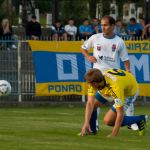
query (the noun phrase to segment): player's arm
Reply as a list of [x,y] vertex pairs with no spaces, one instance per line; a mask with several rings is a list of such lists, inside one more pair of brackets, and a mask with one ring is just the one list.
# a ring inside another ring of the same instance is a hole
[[90,55],[87,50],[81,48],[82,55],[83,54],[86,58],[87,60],[93,63],[96,63],[97,59],[93,56]]
[[85,119],[84,124],[82,128],[81,135],[84,136],[88,130],[88,132],[92,132],[92,131],[90,127],[90,121],[91,115],[93,111],[94,106],[95,96],[88,96],[88,100],[86,106],[85,115]]
[[128,60],[124,61],[124,66],[126,71],[131,72],[130,69],[130,62],[131,61]]
[[87,60],[93,63],[97,63],[95,62],[97,61],[95,57],[90,55],[88,51],[89,51],[89,49],[93,47],[93,43],[95,39],[94,35],[92,36],[86,41],[85,41],[81,47],[81,51],[84,56],[85,56]]
[[123,106],[119,107],[117,107],[116,110],[117,114],[114,126],[112,130],[111,136],[112,135],[113,136],[117,136],[121,125],[123,120],[124,113],[123,108]]
[[125,70],[130,72],[130,62],[127,50],[126,46],[124,41],[122,40],[120,44],[120,48],[119,46],[120,51],[119,56],[121,59],[123,61]]
[[119,82],[115,82],[113,87],[114,97],[114,101],[115,105],[114,103],[116,110],[116,117],[113,129],[112,130],[111,136],[117,136],[118,133],[123,120],[124,115],[124,111],[123,107],[124,103],[124,85],[123,87],[122,82],[117,81]]

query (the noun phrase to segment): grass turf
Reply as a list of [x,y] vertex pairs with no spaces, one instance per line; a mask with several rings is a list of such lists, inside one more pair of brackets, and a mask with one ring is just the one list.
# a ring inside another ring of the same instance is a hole
[[[141,137],[138,136],[138,132],[136,131],[129,130],[125,127],[121,129],[118,137],[113,138],[109,138],[105,137],[111,132],[111,127],[107,127],[107,126],[103,124],[102,119],[104,115],[109,108],[102,108],[99,119],[100,125],[100,130],[98,134],[94,136],[94,135],[82,137],[77,136],[81,129],[84,119],[84,107],[79,107],[68,106],[64,107],[48,107],[26,108],[0,108],[0,150],[121,150],[149,150],[150,142],[150,126],[148,122],[145,136]],[[135,109],[136,115],[142,114],[146,114],[150,115],[150,110],[148,106],[146,107],[136,107]]]

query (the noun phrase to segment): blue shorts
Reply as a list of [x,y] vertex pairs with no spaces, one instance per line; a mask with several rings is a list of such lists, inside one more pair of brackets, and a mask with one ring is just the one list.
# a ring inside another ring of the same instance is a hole
[[98,101],[103,104],[106,104],[108,102],[97,90],[96,96],[95,96]]
[[[108,102],[106,98],[104,98],[97,90],[96,96],[95,96],[98,101],[103,104],[106,104]],[[113,106],[111,107],[112,111],[116,112],[116,110]]]

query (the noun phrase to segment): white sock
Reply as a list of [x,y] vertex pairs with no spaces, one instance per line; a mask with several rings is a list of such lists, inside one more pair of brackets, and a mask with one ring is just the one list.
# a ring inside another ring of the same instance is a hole
[[100,112],[100,108],[98,106],[97,111],[97,115],[96,126],[99,126],[98,119],[99,114]]
[[134,107],[133,103],[131,104],[130,105],[127,109],[125,113],[126,113],[127,116],[133,116],[134,114]]

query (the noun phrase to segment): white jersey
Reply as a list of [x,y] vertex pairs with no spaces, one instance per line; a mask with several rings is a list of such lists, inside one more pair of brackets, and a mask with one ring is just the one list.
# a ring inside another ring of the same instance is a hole
[[97,60],[96,64],[95,62],[93,68],[96,68],[102,70],[100,71],[104,71],[113,68],[117,69],[120,68],[119,65],[119,59],[121,59],[123,61],[129,60],[128,54],[126,48],[125,42],[119,37],[116,34],[114,38],[109,39],[103,36],[103,33],[99,33],[92,36],[86,41],[84,43],[82,46],[82,49],[86,50],[90,50],[90,48],[93,48],[93,55]]

